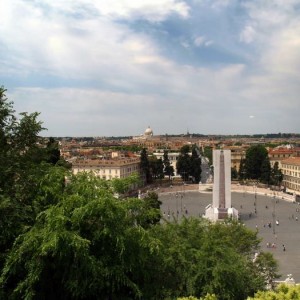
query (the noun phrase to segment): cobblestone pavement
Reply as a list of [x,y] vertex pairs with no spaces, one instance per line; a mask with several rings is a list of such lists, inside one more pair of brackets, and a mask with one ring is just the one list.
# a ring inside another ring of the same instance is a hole
[[[285,279],[288,274],[292,274],[296,282],[300,283],[300,204],[287,200],[283,200],[281,194],[275,194],[271,191],[267,190],[259,190],[256,195],[250,191],[232,192],[232,204],[241,214],[241,219],[248,227],[258,231],[258,235],[262,238],[261,246],[261,250],[272,252],[279,263],[279,271],[282,276],[281,279]],[[183,215],[187,217],[191,216],[200,217],[204,214],[206,206],[212,203],[212,192],[200,192],[195,189],[193,190],[188,186],[175,189],[172,188],[160,190],[159,197],[163,203],[161,208],[165,218],[171,220],[176,217],[181,218]],[[271,245],[274,243],[276,247],[267,247],[267,242]],[[280,225],[275,225],[277,220]],[[285,251],[282,250],[284,245]]]

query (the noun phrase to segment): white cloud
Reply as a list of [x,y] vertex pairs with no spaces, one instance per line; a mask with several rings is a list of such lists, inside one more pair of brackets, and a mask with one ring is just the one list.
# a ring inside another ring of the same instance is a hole
[[255,35],[256,33],[254,29],[251,25],[247,25],[242,31],[240,35],[240,41],[244,42],[248,44],[252,42],[253,42],[254,38],[255,40]]
[[196,37],[194,41],[195,45],[199,47],[199,46],[203,45],[205,41],[205,37],[203,36],[200,36]]
[[125,0],[121,1],[117,0],[112,0],[108,1],[102,1],[95,4],[95,5],[101,14],[111,17],[132,18],[141,18],[146,19],[150,21],[160,21],[164,20],[167,16],[173,13],[178,15],[183,18],[187,18],[189,15],[189,7],[186,3],[182,1],[170,0],[145,0],[141,1],[137,0]]
[[197,47],[201,47],[203,46],[207,47],[213,44],[213,41],[212,40],[208,40],[205,36],[198,36],[194,39],[194,43]]

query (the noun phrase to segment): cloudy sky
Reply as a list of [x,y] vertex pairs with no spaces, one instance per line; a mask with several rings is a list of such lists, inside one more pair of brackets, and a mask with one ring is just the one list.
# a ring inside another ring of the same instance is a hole
[[58,136],[117,136],[142,134],[149,124],[156,134],[202,133],[207,134],[241,134],[291,132],[300,132],[300,0],[81,0],[0,0],[0,84],[8,89],[7,94],[17,112],[41,112],[40,117],[48,131],[43,135]]

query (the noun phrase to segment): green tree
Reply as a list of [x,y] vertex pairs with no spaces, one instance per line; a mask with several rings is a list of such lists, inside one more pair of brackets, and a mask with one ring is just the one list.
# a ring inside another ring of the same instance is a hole
[[259,180],[264,183],[268,184],[270,183],[271,175],[271,167],[270,162],[268,157],[264,157],[266,158],[262,161],[261,168],[260,174],[261,173]]
[[244,180],[246,177],[246,172],[245,159],[243,158],[241,158],[240,165],[238,172],[238,177],[240,180]]
[[163,162],[161,158],[157,159],[157,157],[155,156],[151,156],[149,160],[150,171],[152,178],[158,179],[162,179],[164,176],[164,169]]
[[273,168],[271,170],[271,174],[270,178],[271,180],[271,184],[278,186],[280,185],[283,179],[283,174],[281,170],[280,168],[279,170],[279,163],[276,161],[274,164]]
[[268,252],[263,252],[258,254],[254,261],[255,262],[254,266],[257,272],[263,275],[265,283],[273,288],[274,288],[275,284],[274,280],[280,278],[280,276],[278,272],[278,264],[276,260],[274,259],[272,254]]
[[[53,169],[52,165],[47,163],[47,151],[44,139],[39,136],[41,130],[43,129],[41,121],[38,121],[38,113],[27,114],[23,113],[17,118],[13,109],[13,103],[8,101],[5,95],[6,91],[2,86],[0,92],[0,158],[1,162],[0,167],[0,215],[3,216],[0,220],[0,268],[16,237],[34,223],[37,215],[43,210],[47,208],[55,202],[51,195],[51,190],[45,183],[49,177],[56,177],[57,188],[63,189],[65,182],[64,178],[66,174],[64,169],[58,168]],[[40,201],[42,193],[48,195]]]
[[163,160],[164,170],[164,174],[169,177],[169,181],[172,175],[173,177],[174,175],[174,169],[170,162],[168,155],[168,151],[166,150],[164,150]]
[[237,179],[238,177],[238,173],[235,165],[232,169],[231,167],[231,178],[233,179]]
[[190,146],[189,145],[185,145],[180,149],[180,153],[177,162],[176,166],[177,168],[177,173],[180,174],[180,175],[184,181],[187,181],[189,177],[191,168],[191,162],[189,154],[190,150]]
[[298,285],[292,285],[280,284],[275,290],[267,291],[261,291],[257,292],[253,298],[247,298],[247,300],[289,300],[300,299],[300,286]]
[[260,180],[266,181],[270,175],[268,152],[264,146],[260,145],[254,145],[247,149],[246,153],[245,164],[246,178]]
[[151,230],[155,237],[159,238],[162,244],[162,254],[165,259],[153,283],[156,285],[156,280],[163,283],[164,288],[161,292],[162,298],[170,298],[187,296],[192,295],[195,297],[204,297],[208,293],[216,295],[217,299],[244,300],[247,296],[252,295],[258,290],[264,288],[265,284],[265,278],[254,266],[252,253],[258,250],[259,242],[256,233],[246,228],[237,222],[228,220],[228,222],[211,224],[205,220],[193,219],[185,219],[180,223],[167,223],[162,226],[152,227]]
[[146,148],[143,148],[140,155],[141,161],[141,171],[144,177],[145,181],[147,184],[152,182],[150,167],[148,156]]
[[90,174],[81,174],[76,176],[71,176],[70,181],[63,193],[56,195],[60,199],[59,203],[51,206],[40,214],[32,228],[18,237],[5,263],[0,280],[1,289],[5,299],[130,299],[141,298],[145,284],[150,285],[148,274],[143,272],[155,261],[159,247],[159,241],[148,234],[137,222],[143,213],[147,212],[143,201],[139,199],[130,199],[126,201],[121,201],[113,197],[114,191],[108,188],[110,184]]
[[201,171],[202,173],[201,166],[201,158],[198,154],[196,148],[196,146],[193,146],[192,149],[192,154],[190,160],[190,176],[192,176],[195,183],[199,183],[199,182],[201,178]]

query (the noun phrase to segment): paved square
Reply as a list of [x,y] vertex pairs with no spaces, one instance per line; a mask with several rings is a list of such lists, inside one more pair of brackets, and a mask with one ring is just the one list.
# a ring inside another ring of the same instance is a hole
[[[254,194],[232,192],[232,204],[241,214],[241,219],[248,227],[258,231],[258,236],[262,238],[261,247],[262,251],[268,251],[272,252],[279,263],[279,272],[282,276],[282,280],[286,279],[287,274],[292,274],[296,282],[300,284],[300,205],[284,200],[257,194],[256,199]],[[188,217],[191,216],[198,217],[204,214],[206,206],[212,203],[212,193],[207,193],[196,191],[181,191],[177,192],[173,192],[163,193],[159,194],[159,199],[163,202],[161,209],[166,219],[171,219],[177,216],[180,218],[184,215]],[[275,243],[277,248],[267,247],[267,243],[271,244]],[[280,225],[275,225],[277,220]],[[283,245],[286,247],[284,252]]]

